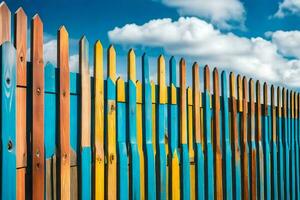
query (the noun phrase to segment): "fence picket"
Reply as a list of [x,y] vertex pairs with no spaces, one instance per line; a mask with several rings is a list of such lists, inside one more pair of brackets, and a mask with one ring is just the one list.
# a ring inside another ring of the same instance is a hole
[[278,169],[279,173],[278,182],[278,196],[280,199],[284,199],[284,186],[285,188],[284,179],[284,150],[283,143],[282,124],[282,99],[281,90],[279,86],[277,89],[277,126],[276,131],[277,129],[278,147]]
[[157,176],[157,185],[156,183],[157,191],[157,199],[159,199],[163,200],[167,199],[167,177],[166,173],[167,167],[165,143],[166,120],[165,118],[167,98],[165,80],[165,61],[163,56],[161,55],[158,59],[158,98],[156,114],[156,126],[157,130],[156,143],[156,152]]
[[94,115],[94,171],[94,179],[93,183],[94,183],[93,191],[95,200],[104,199],[105,194],[104,181],[104,171],[105,167],[104,158],[104,92],[103,69],[103,48],[101,42],[97,41],[94,47],[94,110],[95,108]]
[[257,127],[256,125],[257,131],[256,129],[257,134],[257,138],[258,162],[258,175],[257,173],[258,181],[258,189],[259,199],[263,199],[265,195],[264,194],[264,167],[263,158],[264,158],[262,142],[262,134],[261,115],[261,94],[260,83],[258,80],[256,83],[256,119],[257,119],[256,123]]
[[277,144],[276,121],[276,114],[275,95],[275,89],[273,85],[271,87],[271,121],[272,127],[271,125],[272,134],[271,147],[272,147],[271,151],[272,159],[271,167],[272,181],[271,189],[272,191],[272,199],[278,199],[278,189],[277,172],[278,174],[277,167]]
[[181,174],[180,172],[181,178],[181,199],[190,199],[190,167],[189,154],[187,142],[188,141],[187,136],[187,104],[186,99],[187,101],[186,90],[186,64],[184,59],[181,59],[180,62],[180,134],[181,158],[180,156],[181,164]]
[[177,81],[178,79],[176,66],[176,62],[174,57],[172,57],[169,62],[170,66],[169,65],[170,71],[170,99],[169,112],[170,120],[168,121],[169,125],[169,148],[170,164],[169,168],[170,174],[169,172],[170,187],[169,189],[170,199],[180,199],[180,169],[179,162],[178,139],[178,115],[177,92]]
[[212,171],[214,165],[213,160],[213,150],[211,138],[211,117],[212,115],[210,105],[210,78],[209,67],[205,65],[204,72],[204,118],[208,120],[204,121],[205,150],[205,165],[206,189],[205,193],[206,195],[206,199],[214,199],[214,176],[213,169]]
[[294,137],[295,153],[294,151],[295,157],[295,176],[296,180],[295,181],[296,183],[295,188],[296,194],[295,198],[298,199],[299,197],[300,188],[299,183],[299,178],[300,180],[299,173],[299,145],[298,141],[299,127],[299,116],[298,107],[299,109],[298,100],[298,93],[295,93],[294,96],[294,101],[295,107],[294,111],[295,123]]
[[142,58],[142,68],[143,86],[143,90],[142,88],[143,94],[143,123],[144,121],[143,127],[143,131],[145,159],[145,173],[146,191],[145,195],[146,199],[153,200],[156,198],[156,192],[155,159],[152,132],[152,105],[150,75],[148,59],[145,53]]
[[117,199],[117,166],[116,159],[117,161],[116,154],[116,83],[115,85],[116,79],[116,53],[114,47],[111,45],[108,49],[108,70],[107,68],[108,73],[106,89],[107,97],[106,113],[107,113],[106,120],[107,118],[107,132],[106,130],[107,138],[107,143],[106,147],[107,159],[108,159],[106,171],[107,171],[106,176],[107,180],[106,181],[107,184],[106,189],[106,198],[112,200]]
[[23,9],[19,8],[15,13],[14,18],[14,45],[16,49],[17,55],[16,59],[17,67],[17,74],[16,105],[17,114],[16,139],[16,148],[17,170],[17,189],[18,187],[17,195],[17,199],[25,199],[25,188],[27,160],[27,141],[26,136],[27,126],[26,122],[27,110],[26,88],[27,84],[27,38],[27,17]]
[[243,76],[242,85],[242,107],[243,107],[242,111],[241,130],[241,149],[242,169],[242,193],[243,199],[250,199],[249,186],[249,165],[248,160],[249,162],[248,154],[249,156],[248,139],[248,125],[247,127],[248,119],[248,103],[247,78]]
[[241,170],[240,151],[238,135],[237,118],[237,107],[236,92],[235,77],[232,71],[230,74],[230,87],[231,107],[231,135],[232,156],[233,178],[233,185],[234,191],[233,195],[234,199],[240,199],[242,198],[241,189]]
[[35,15],[32,20],[32,30],[31,34],[32,38],[31,45],[32,76],[32,199],[39,199],[43,198],[44,194],[44,136],[44,74],[43,51],[43,25],[41,20],[39,16]]
[[128,160],[126,142],[126,123],[127,119],[126,114],[126,104],[125,85],[124,81],[122,78],[118,78],[117,81],[117,137],[118,169],[118,198],[124,200],[130,199],[129,198],[129,187],[128,182],[129,184],[128,169]]
[[257,172],[257,154],[255,138],[256,138],[255,133],[255,111],[254,92],[254,83],[253,79],[250,79],[249,84],[249,89],[250,107],[249,111],[250,113],[250,137],[249,135],[250,141],[250,158],[249,162],[250,170],[250,178],[249,180],[251,184],[250,185],[250,191],[251,199],[256,199],[258,198],[257,193],[257,179],[258,181]]
[[290,128],[289,133],[290,145],[290,149],[291,167],[291,173],[290,171],[291,179],[291,183],[290,194],[292,199],[296,199],[296,194],[295,171],[295,155],[294,136],[294,121],[295,123],[294,114],[294,91],[290,91],[290,106],[289,110],[290,114],[290,122],[289,126]]

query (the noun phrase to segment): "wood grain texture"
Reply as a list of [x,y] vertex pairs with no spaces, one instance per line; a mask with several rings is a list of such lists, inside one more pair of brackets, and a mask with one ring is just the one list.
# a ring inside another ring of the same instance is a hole
[[59,88],[59,156],[58,161],[59,165],[58,176],[58,195],[59,199],[65,199],[67,200],[71,198],[70,191],[70,88],[69,65],[69,44],[68,33],[65,27],[63,25],[58,31],[58,56],[59,80],[60,81]]
[[237,109],[236,90],[235,76],[231,71],[230,75],[230,88],[231,108],[231,134],[232,156],[232,163],[233,171],[233,181],[234,193],[233,197],[239,199],[242,197],[241,184],[241,159],[238,133],[237,120]]
[[187,98],[186,93],[187,95],[186,86],[186,63],[184,59],[181,59],[180,62],[180,112],[180,116],[179,120],[180,122],[180,131],[181,159],[181,199],[190,199],[190,192],[191,194],[190,185],[190,165],[189,154],[187,137],[188,139],[187,130]]
[[14,46],[10,42],[6,42],[1,45],[0,50],[1,81],[1,116],[0,127],[1,153],[0,157],[1,161],[1,188],[0,199],[15,199],[17,190],[16,189],[16,123],[16,58],[16,52]]
[[45,169],[44,146],[44,72],[43,49],[43,24],[39,16],[35,15],[32,20],[31,41],[31,50],[32,72],[32,199],[42,199],[44,196],[44,180],[45,174],[44,167]]
[[223,186],[222,179],[223,181],[222,166],[223,168],[222,161],[222,156],[221,141],[220,120],[220,102],[219,81],[219,76],[217,68],[215,68],[213,72],[213,86],[214,96],[213,105],[214,109],[213,122],[214,130],[213,134],[214,138],[213,137],[214,147],[214,161],[215,165],[214,169],[215,175],[215,198],[218,199],[223,199]]
[[254,97],[255,99],[254,92],[254,83],[253,79],[250,79],[249,82],[249,97],[250,101],[249,105],[250,105],[249,111],[250,115],[250,133],[249,137],[250,143],[250,162],[250,195],[251,199],[257,199],[257,157],[256,142],[255,137],[256,139],[255,132],[255,106]]
[[273,84],[271,87],[271,128],[271,138],[272,136],[271,143],[271,193],[272,191],[271,197],[274,199],[278,199],[278,183],[277,179],[278,171],[278,165],[277,158],[278,154],[277,147],[277,131],[276,127],[277,125],[276,112],[276,108],[275,101],[276,103],[275,93],[275,89]]
[[95,200],[100,200],[104,199],[104,195],[105,191],[104,186],[104,171],[105,167],[104,158],[104,91],[103,56],[103,48],[101,42],[97,41],[94,47],[94,110],[94,167],[94,178],[93,191]]
[[264,165],[263,161],[264,157],[263,151],[262,140],[262,135],[261,116],[261,94],[260,83],[258,80],[256,83],[256,124],[257,138],[256,136],[257,141],[258,161],[258,175],[257,173],[258,181],[258,198],[260,199],[264,198]]
[[107,141],[106,150],[108,162],[106,168],[107,173],[106,174],[106,198],[111,200],[117,199],[117,174],[116,141],[116,84],[115,86],[116,78],[116,53],[114,47],[111,45],[108,49],[108,70],[107,68],[108,73],[107,88],[106,87],[107,93],[107,112],[106,110],[107,116]]
[[81,175],[80,179],[81,183],[80,186],[80,190],[81,199],[91,199],[91,93],[90,72],[88,59],[89,55],[88,51],[89,45],[88,41],[84,35],[80,40],[79,45],[80,52],[79,53],[79,71],[81,78],[81,107],[81,127],[80,125],[81,131],[81,150],[80,148],[81,154],[81,164],[80,169]]
[[4,1],[0,3],[0,31],[0,45],[7,41],[10,41],[11,39],[11,13],[5,2]]
[[155,160],[152,131],[152,123],[153,125],[152,116],[152,97],[150,77],[150,72],[148,59],[146,54],[143,54],[142,59],[142,68],[143,86],[142,90],[143,102],[142,108],[143,106],[143,123],[144,121],[143,129],[143,138],[145,158],[145,193],[146,199],[156,199],[156,191]]
[[242,173],[242,193],[243,199],[250,199],[249,188],[249,179],[248,158],[249,151],[248,146],[248,125],[247,127],[248,119],[248,98],[247,81],[246,77],[243,77],[243,80],[241,77],[242,80],[238,82],[238,84],[242,89],[242,101],[241,99],[243,109],[241,109],[242,113],[241,126],[241,145]]
[[205,194],[205,199],[214,199],[214,193],[215,195],[214,188],[214,171],[212,170],[214,167],[213,153],[212,138],[212,132],[211,119],[212,115],[211,106],[210,82],[210,76],[209,67],[205,65],[204,70],[204,120],[204,132],[204,136],[205,164],[205,183],[206,187]]

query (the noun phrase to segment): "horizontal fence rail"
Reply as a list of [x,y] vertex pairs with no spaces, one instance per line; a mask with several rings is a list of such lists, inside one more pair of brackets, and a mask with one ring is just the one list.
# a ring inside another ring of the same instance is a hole
[[[31,20],[30,45],[27,47],[27,16],[21,7],[14,15],[13,37],[11,33],[11,12],[3,1],[0,5],[0,32],[1,100],[0,139],[1,143],[0,158],[0,199],[189,199],[300,199],[300,94],[295,91],[267,84],[223,71],[219,73],[217,67],[211,72],[209,66],[202,68],[195,62],[192,67],[192,74],[186,74],[187,64],[183,58],[177,63],[173,56],[167,64],[163,55],[157,58],[157,86],[151,79],[150,69],[154,67],[149,65],[147,55],[141,56],[142,80],[137,80],[136,57],[133,48],[128,53],[128,80],[118,77],[116,71],[116,52],[112,44],[105,53],[100,41],[96,41],[94,48],[94,76],[90,77],[89,58],[89,43],[86,37],[82,37],[79,42],[79,73],[69,71],[69,38],[67,30],[63,25],[57,32],[57,67],[50,63],[44,63],[43,40],[43,22],[37,14]],[[107,56],[107,78],[104,77],[104,56]],[[192,87],[187,87],[187,79],[192,79]],[[167,83],[166,71],[169,71],[169,83]],[[26,56],[30,47],[30,61]]]

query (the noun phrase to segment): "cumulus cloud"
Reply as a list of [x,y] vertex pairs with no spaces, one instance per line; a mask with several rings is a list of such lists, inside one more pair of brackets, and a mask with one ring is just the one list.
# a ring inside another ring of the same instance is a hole
[[285,17],[285,16],[290,14],[295,15],[300,15],[300,0],[285,0],[279,4],[279,6],[278,11],[275,13],[274,17],[281,18]]
[[[300,75],[300,61],[296,50],[290,50],[289,47],[283,45],[284,36],[280,38],[276,32],[267,34],[271,40],[260,37],[251,38],[241,37],[231,33],[223,33],[210,24],[200,19],[192,17],[182,17],[175,21],[168,19],[162,19],[152,20],[142,25],[128,24],[120,28],[117,27],[108,33],[109,39],[114,43],[125,45],[139,45],[151,47],[162,47],[169,54],[189,57],[189,59],[196,60],[203,64],[207,64],[231,70],[275,83],[285,83],[291,86],[300,86],[300,81],[298,78]],[[293,59],[287,58],[288,55],[295,55]],[[298,47],[300,44],[298,41]]]
[[168,6],[176,8],[178,12],[182,16],[196,16],[207,20],[215,25],[220,28],[225,29],[230,29],[234,27],[244,28],[245,14],[245,10],[243,4],[238,0],[208,0],[210,1],[204,0],[161,0],[161,2]]

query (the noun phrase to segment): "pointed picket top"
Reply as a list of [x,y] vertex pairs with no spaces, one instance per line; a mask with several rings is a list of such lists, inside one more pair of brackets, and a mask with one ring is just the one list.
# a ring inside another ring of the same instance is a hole
[[143,83],[146,84],[151,84],[150,81],[150,75],[149,64],[148,57],[146,53],[145,52],[142,56],[142,73]]
[[264,107],[263,111],[264,110],[263,114],[266,115],[268,115],[268,86],[266,82],[264,82],[263,89],[263,94],[264,104],[263,109]]
[[57,49],[58,57],[57,64],[58,62],[58,67],[64,70],[69,71],[69,38],[68,33],[65,27],[66,26],[61,26],[58,31],[58,44]]
[[282,88],[282,102],[283,112],[282,113],[283,117],[286,117],[287,115],[287,107],[286,102],[287,104],[286,99],[286,94],[287,92],[285,88]]
[[242,82],[243,80],[243,100],[247,102],[244,104],[243,108],[246,112],[247,114],[248,110],[248,103],[247,105],[248,99],[248,91],[247,93],[248,82],[246,76],[244,76]]
[[199,67],[197,63],[195,62],[193,65],[193,94],[194,108],[194,112],[193,117],[194,115],[193,121],[194,125],[195,141],[197,143],[201,143],[201,139],[200,120],[200,97],[199,78]]
[[[97,40],[94,46],[94,78],[98,80],[103,81],[103,47],[100,41],[101,40]],[[103,84],[99,84],[100,88],[95,92],[100,92],[100,89],[103,93]]]
[[165,69],[165,60],[162,54],[158,58],[158,78],[159,94],[159,103],[165,104],[166,102],[167,104],[167,96],[166,92],[165,77],[166,76]]
[[282,113],[282,108],[281,110],[282,106],[282,102],[281,93],[281,89],[278,85],[277,90],[277,107],[278,117],[281,117]]
[[21,18],[27,18],[27,16],[23,8],[21,7],[20,7],[16,10],[15,15],[20,17]]
[[128,79],[132,81],[134,84],[136,81],[136,61],[135,54],[133,49],[130,49],[128,53]]
[[79,42],[80,52],[80,65],[79,65],[81,73],[87,73],[89,76],[89,71],[88,56],[89,56],[88,54],[89,44],[87,39],[84,35],[80,40]]
[[250,77],[249,84],[249,98],[250,102],[253,101],[254,103],[254,80],[251,78]]
[[271,106],[273,110],[275,107],[275,89],[273,83],[271,86],[271,95],[270,93],[271,99]]
[[0,31],[0,46],[3,42],[7,41],[10,41],[11,35],[11,13],[8,7],[4,1],[0,3]]
[[242,78],[240,74],[238,74],[237,79],[237,91],[238,95],[237,93],[238,101],[238,111],[241,112],[243,111],[243,89]]
[[[261,104],[260,106],[261,100],[261,95],[260,82],[258,79],[256,82],[256,101],[260,104],[258,105],[260,108]],[[259,111],[260,113],[260,110]]]
[[230,96],[234,98],[236,98],[235,83],[235,76],[233,72],[231,72],[230,75]]
[[125,83],[123,79],[121,78],[123,77],[118,77],[117,82],[116,80],[117,84],[117,101],[120,102],[126,102],[125,87]]
[[172,85],[173,84],[176,88],[177,82],[177,78],[178,80],[176,66],[176,61],[174,57],[175,56],[172,56],[169,61],[170,69],[170,85]]
[[187,117],[186,108],[187,104],[186,99],[187,101],[186,94],[186,64],[184,59],[182,58],[181,57],[180,64],[180,96],[179,94],[180,102],[180,128],[181,144],[187,144],[187,123],[186,118]]
[[207,64],[204,68],[204,91],[208,91],[209,93],[210,89],[210,76],[209,67]]
[[250,124],[250,138],[252,142],[255,140],[255,121],[254,123],[255,117],[255,110],[254,93],[254,80],[251,78],[249,81],[249,96],[250,106],[250,110],[249,108],[251,118],[249,119],[251,119]]
[[[217,101],[219,101],[219,96],[220,96],[219,93],[220,89],[219,91],[219,76],[218,69],[216,68],[214,68],[213,73],[213,81],[214,93],[215,97],[217,97],[218,98]],[[220,104],[219,102],[216,108],[215,106],[215,110],[220,110]]]
[[42,26],[43,26],[43,23],[39,15],[37,14],[35,14],[32,19],[32,21],[33,25]]
[[108,56],[107,54],[108,58],[107,60],[108,66],[108,71],[107,73],[109,78],[114,82],[116,81],[116,52],[113,45],[110,45],[108,49]]
[[272,129],[272,138],[273,142],[276,142],[276,109],[275,100],[276,102],[275,97],[275,90],[274,85],[271,85],[271,95],[270,93],[271,99],[271,107],[272,111],[271,112],[272,128],[271,131]]

